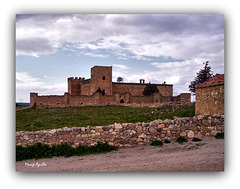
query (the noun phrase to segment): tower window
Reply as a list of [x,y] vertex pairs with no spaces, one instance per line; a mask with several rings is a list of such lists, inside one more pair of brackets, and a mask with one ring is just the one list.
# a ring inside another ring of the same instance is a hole
[[105,80],[105,76],[102,76],[102,80]]
[[105,95],[105,90],[102,90],[102,94]]

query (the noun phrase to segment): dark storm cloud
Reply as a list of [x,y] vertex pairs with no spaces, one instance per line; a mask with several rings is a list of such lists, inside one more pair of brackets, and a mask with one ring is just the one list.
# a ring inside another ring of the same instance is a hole
[[[132,53],[135,57],[148,56],[154,56],[156,57],[163,56],[183,59],[197,57],[202,54],[216,53],[221,51],[224,46],[224,19],[223,15],[215,14],[142,14],[118,14],[120,15],[110,14],[106,15],[102,14],[91,14],[59,15],[16,15],[17,39],[17,54],[25,53],[36,54],[46,53],[48,49],[51,54],[60,44],[68,42],[73,44],[84,43],[84,46],[91,49],[105,49],[121,51],[122,50]],[[27,47],[28,44],[35,44],[34,48],[31,46]],[[101,43],[98,39],[102,39]]]
[[136,15],[120,16],[113,19],[113,23],[119,27],[128,28],[126,27],[133,28],[138,28],[140,32],[146,32],[158,34],[162,33],[179,34],[198,34],[223,33],[224,29],[223,15],[218,15],[210,14],[212,15],[192,14],[183,14],[185,15],[178,14],[160,15],[162,14],[148,15],[142,14],[144,15]]
[[37,22],[52,21],[56,20],[60,18],[68,17],[72,17],[72,15],[64,14],[17,14],[16,17],[16,21],[17,23],[24,20],[24,21],[29,20],[31,20]]

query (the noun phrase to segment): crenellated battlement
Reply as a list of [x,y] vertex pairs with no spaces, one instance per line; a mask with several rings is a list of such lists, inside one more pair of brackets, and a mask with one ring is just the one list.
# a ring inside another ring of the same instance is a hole
[[86,79],[83,77],[69,77],[68,80],[71,81],[82,81]]

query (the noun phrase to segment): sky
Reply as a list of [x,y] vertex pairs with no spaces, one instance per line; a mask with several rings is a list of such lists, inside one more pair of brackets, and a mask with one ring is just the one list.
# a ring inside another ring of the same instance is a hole
[[203,63],[208,60],[214,75],[217,73],[224,74],[224,14],[66,14],[60,15],[56,14],[50,15],[45,14],[39,15],[19,15],[16,15],[16,102],[30,102],[30,92],[36,92],[40,95],[63,95],[67,90],[67,77],[81,77],[90,78],[90,68],[96,65],[101,66],[113,66],[113,82],[117,82],[117,77],[122,77],[124,82],[132,82],[139,83],[139,79],[145,79],[145,82],[173,84],[173,92],[174,96],[183,93],[190,92],[188,87],[191,81],[193,81],[198,71],[204,67]]

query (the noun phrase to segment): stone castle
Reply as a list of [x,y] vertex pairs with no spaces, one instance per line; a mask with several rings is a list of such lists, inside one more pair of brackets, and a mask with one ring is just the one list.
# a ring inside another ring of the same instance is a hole
[[98,105],[106,105],[129,104],[156,104],[160,106],[162,103],[173,104],[187,104],[191,102],[191,93],[182,93],[177,96],[173,96],[173,85],[164,83],[162,84],[156,84],[159,91],[149,96],[144,96],[142,93],[147,85],[144,79],[140,79],[140,83],[130,83],[112,82],[112,66],[95,66],[91,68],[91,78],[89,79],[78,77],[73,78],[73,77],[68,78],[68,91],[63,95],[56,95],[38,96],[38,93],[30,93],[30,104],[32,107],[35,102],[37,106],[47,105],[50,106],[75,106]]

